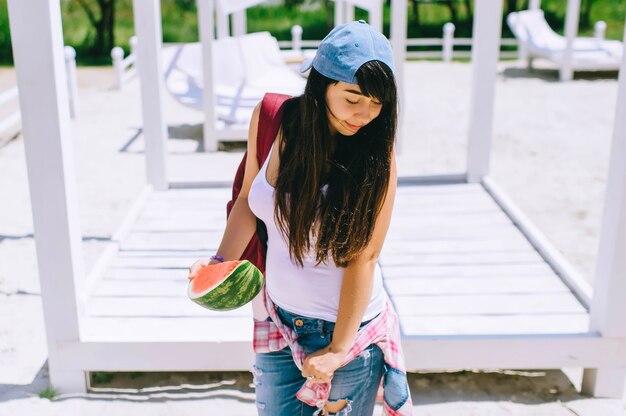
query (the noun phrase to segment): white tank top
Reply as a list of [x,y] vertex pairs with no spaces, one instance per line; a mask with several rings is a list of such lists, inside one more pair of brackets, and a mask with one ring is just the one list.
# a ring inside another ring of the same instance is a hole
[[[274,197],[275,189],[268,182],[266,176],[267,168],[274,146],[272,145],[268,157],[251,185],[248,200],[252,212],[266,224],[268,237],[266,264],[266,289],[273,302],[287,311],[309,317],[336,322],[344,270],[333,263],[316,265],[314,253],[309,253],[303,260],[303,268],[290,259],[287,240],[280,231],[275,221],[274,214],[275,204]],[[364,314],[363,321],[370,320],[382,311],[386,297],[383,287],[380,267],[376,264],[372,293],[368,306]]]

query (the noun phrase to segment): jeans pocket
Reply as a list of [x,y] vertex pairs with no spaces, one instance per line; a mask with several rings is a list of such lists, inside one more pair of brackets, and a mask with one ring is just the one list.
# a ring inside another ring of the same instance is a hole
[[395,411],[402,407],[408,399],[409,393],[406,374],[392,367],[385,365],[384,384],[384,400],[389,407]]

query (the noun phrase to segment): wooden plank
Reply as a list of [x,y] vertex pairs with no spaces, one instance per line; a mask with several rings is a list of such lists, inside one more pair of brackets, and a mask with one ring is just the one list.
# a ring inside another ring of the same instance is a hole
[[123,250],[135,249],[150,250],[148,249],[159,250],[171,249],[174,250],[190,249],[199,250],[207,250],[214,247],[222,239],[223,231],[217,231],[210,230],[206,231],[201,231],[171,232],[167,231],[161,232],[132,232],[121,242],[120,247]]
[[459,277],[475,277],[498,276],[502,277],[511,276],[555,276],[553,270],[546,264],[542,262],[533,264],[517,264],[511,265],[503,264],[477,265],[472,267],[468,267],[464,265],[408,266],[386,266],[381,269],[385,280],[408,277],[436,277],[440,278]]
[[[626,367],[626,343],[623,338],[602,338],[588,334],[566,336],[550,335],[511,338],[477,337],[450,338],[446,337],[415,337],[403,340],[407,371],[472,369],[481,368],[551,368],[574,367]],[[214,342],[182,341],[138,342],[122,343],[115,340],[105,341],[88,341],[81,343],[66,343],[59,346],[72,368],[112,371],[249,371],[253,360],[250,340]],[[194,333],[198,332],[199,325],[194,328]]]
[[410,244],[400,241],[386,241],[382,249],[383,256],[386,252],[396,253],[412,254],[433,253],[504,253],[514,251],[534,251],[532,245],[525,239],[518,235],[517,238],[503,239],[458,240],[411,241]]
[[[623,43],[617,102],[615,112],[608,177],[605,194],[604,211],[601,229],[593,298],[591,308],[592,315],[590,329],[614,336],[626,337],[626,263],[623,256],[626,251],[626,169],[624,162],[626,155],[626,121],[623,115],[626,111],[626,42]],[[596,370],[586,369],[583,381],[583,389],[585,393],[608,397],[621,397],[624,391],[624,369],[605,369]]]
[[474,183],[460,183],[456,184],[432,185],[413,186],[415,185],[403,186],[398,186],[398,195],[413,194],[460,194],[479,193],[483,191],[482,187],[478,184]]
[[[80,337],[78,313],[80,309],[77,297],[77,289],[81,292],[84,274],[79,218],[79,206],[76,185],[70,121],[63,49],[63,39],[60,2],[43,0],[31,1],[10,0],[8,4],[9,27],[11,34],[18,89],[26,161],[37,258],[38,275],[40,283],[49,358],[48,363],[50,381],[59,392],[76,391],[86,391],[85,378],[81,373],[65,370],[66,359],[58,350],[58,342],[76,340]],[[11,198],[3,197],[4,204],[8,204]]]
[[398,226],[390,227],[387,236],[386,241],[406,241],[406,242],[430,240],[468,240],[470,239],[479,240],[487,238],[504,238],[502,239],[514,238],[519,235],[519,231],[514,227],[509,224],[502,224],[498,226],[484,227],[461,227],[461,226],[445,228],[436,225],[432,226],[425,225],[418,230],[412,229],[404,229]]
[[379,261],[382,266],[421,265],[466,265],[470,266],[475,265],[498,264],[536,264],[542,262],[541,258],[536,252],[528,251],[522,252],[492,253],[472,253],[432,254],[428,253],[422,254],[410,254],[400,253],[394,254],[388,251],[380,257]]
[[[252,343],[253,322],[250,316],[219,315],[218,316],[199,316],[179,318],[139,317],[130,318],[108,317],[86,317],[83,322],[82,331],[82,339],[86,342],[117,342],[121,343],[140,342],[177,342],[227,342],[240,341]],[[206,352],[209,353],[213,349],[210,345]]]
[[187,285],[186,273],[179,273],[176,279],[150,281],[144,280],[101,280],[94,290],[92,298],[113,297],[174,297],[187,299],[185,292]]
[[162,62],[161,58],[162,42],[161,13],[160,2],[156,0],[133,0],[133,9],[135,29],[139,40],[136,51],[140,84],[143,135],[145,144],[145,164],[148,183],[153,186],[155,190],[164,190],[168,189],[166,153],[167,129],[163,109],[163,103],[165,91],[162,76]]
[[247,316],[252,317],[252,310],[250,304],[231,311],[211,311],[196,304],[186,297],[186,292],[187,286],[183,281],[177,293],[171,295],[175,297],[135,297],[131,296],[123,297],[106,297],[92,296],[86,306],[87,315],[94,317],[127,317],[129,318],[140,317],[210,317]]
[[392,298],[398,312],[403,319],[412,316],[455,316],[472,315],[535,314],[539,315],[552,314],[586,313],[585,309],[571,293],[563,294],[557,293],[553,294],[534,294],[456,295],[439,296],[435,295],[411,296],[396,296]]
[[189,266],[198,259],[196,256],[191,255],[187,257],[175,257],[171,258],[159,257],[155,258],[139,257],[117,257],[112,263],[111,267],[119,269],[121,268],[130,269],[146,269],[150,270],[159,269],[176,269],[187,270]]
[[479,294],[505,294],[556,293],[570,293],[569,289],[559,278],[546,276],[534,277],[523,276],[507,277],[487,277],[479,276],[470,279],[466,277],[452,277],[444,279],[437,277],[408,278],[390,279],[385,281],[385,286],[392,297],[399,296],[424,295],[456,295]]
[[468,131],[467,162],[468,182],[476,182],[489,173],[490,167],[491,145],[493,133],[493,114],[496,78],[500,49],[502,10],[502,2],[493,2],[486,0],[476,0],[474,7],[473,33],[471,53],[472,59],[472,78],[470,103],[470,123]]
[[390,229],[400,228],[419,229],[426,227],[439,227],[444,230],[454,227],[461,226],[473,229],[480,227],[490,228],[505,225],[513,225],[510,219],[505,215],[500,212],[495,214],[469,213],[462,215],[414,215],[394,216],[391,221]]
[[499,336],[528,334],[582,334],[588,331],[589,316],[585,313],[570,313],[566,314],[518,314],[489,316],[479,315],[445,316],[403,316],[401,321],[403,336],[429,336],[488,335]]
[[137,280],[138,281],[156,281],[171,280],[180,281],[187,276],[187,269],[193,262],[193,261],[185,267],[171,268],[110,268],[103,276],[102,281],[112,280],[129,281]]
[[205,250],[205,249],[169,250],[158,250],[127,249],[117,253],[119,257],[128,258],[136,257],[137,258],[171,258],[182,257],[187,258],[197,256],[203,256],[212,255],[213,253],[212,249]]

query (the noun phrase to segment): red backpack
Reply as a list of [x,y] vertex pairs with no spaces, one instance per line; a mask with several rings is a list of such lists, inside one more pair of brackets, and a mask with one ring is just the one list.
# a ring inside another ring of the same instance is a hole
[[[257,135],[257,153],[256,155],[259,167],[263,165],[278,132],[280,126],[283,109],[282,104],[291,97],[286,95],[267,93],[263,98],[260,111]],[[265,260],[267,248],[267,233],[264,222],[257,218],[257,230],[251,239],[240,258],[248,260],[260,269],[264,274],[265,270]],[[227,204],[227,217],[229,216],[233,206],[241,190],[243,183],[247,153],[246,151],[237,170],[232,189],[232,199]]]

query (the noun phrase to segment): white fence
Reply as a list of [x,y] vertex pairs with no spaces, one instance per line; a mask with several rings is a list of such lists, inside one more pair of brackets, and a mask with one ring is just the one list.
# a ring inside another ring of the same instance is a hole
[[[64,46],[64,56],[67,82],[70,114],[71,118],[76,119],[79,113],[78,102],[78,93],[76,69],[76,54],[75,49],[69,46]],[[21,121],[19,107],[0,120],[0,134],[18,125]],[[15,106],[19,99],[19,92],[16,86],[8,89],[0,93],[0,106],[9,105]]]
[[[407,47],[436,48],[440,50],[422,51],[407,51],[407,59],[441,59],[445,62],[449,62],[455,58],[471,58],[471,50],[455,50],[456,46],[471,47],[472,38],[454,38],[455,25],[447,22],[443,27],[443,38],[421,38],[407,39]],[[116,47],[111,51],[117,89],[122,89],[125,83],[136,75],[136,64],[135,51],[138,37],[133,36],[130,41],[131,53],[125,58],[123,48]],[[292,57],[299,54],[305,49],[316,49],[322,40],[302,40],[302,28],[297,25],[291,29],[292,40],[277,42],[283,50],[291,51],[285,56]],[[501,46],[509,46],[517,48],[518,43],[515,39],[501,38]],[[515,58],[519,55],[516,51],[504,51],[500,52],[500,58]]]
[[[471,47],[472,42],[472,38],[454,38],[455,26],[453,23],[446,23],[443,27],[443,34],[442,38],[408,38],[406,43],[407,47],[437,48],[439,50],[423,51],[415,51],[409,50],[406,56],[410,59],[441,59],[445,62],[449,62],[455,58],[471,58],[471,50],[455,50],[455,46]],[[301,37],[302,32],[292,30],[292,41],[279,41],[280,47],[300,50],[302,48],[307,48],[312,49],[317,48],[321,41],[317,40],[302,40]],[[507,38],[501,38],[501,46],[509,46],[517,48],[518,43],[515,39]],[[517,58],[517,51],[502,51],[499,58]]]
[[[21,116],[19,110],[17,110],[7,115],[4,119],[0,120],[0,133],[4,132],[12,128],[18,124],[21,120]],[[15,100],[16,102],[18,98],[18,87],[13,87],[1,93],[0,94],[0,107]]]
[[114,47],[111,52],[111,56],[113,61],[113,65],[117,89],[122,89],[124,84],[137,75],[136,66],[137,66],[136,57],[137,36],[133,36],[130,40],[130,53],[125,59],[124,54],[124,50],[120,47]]

